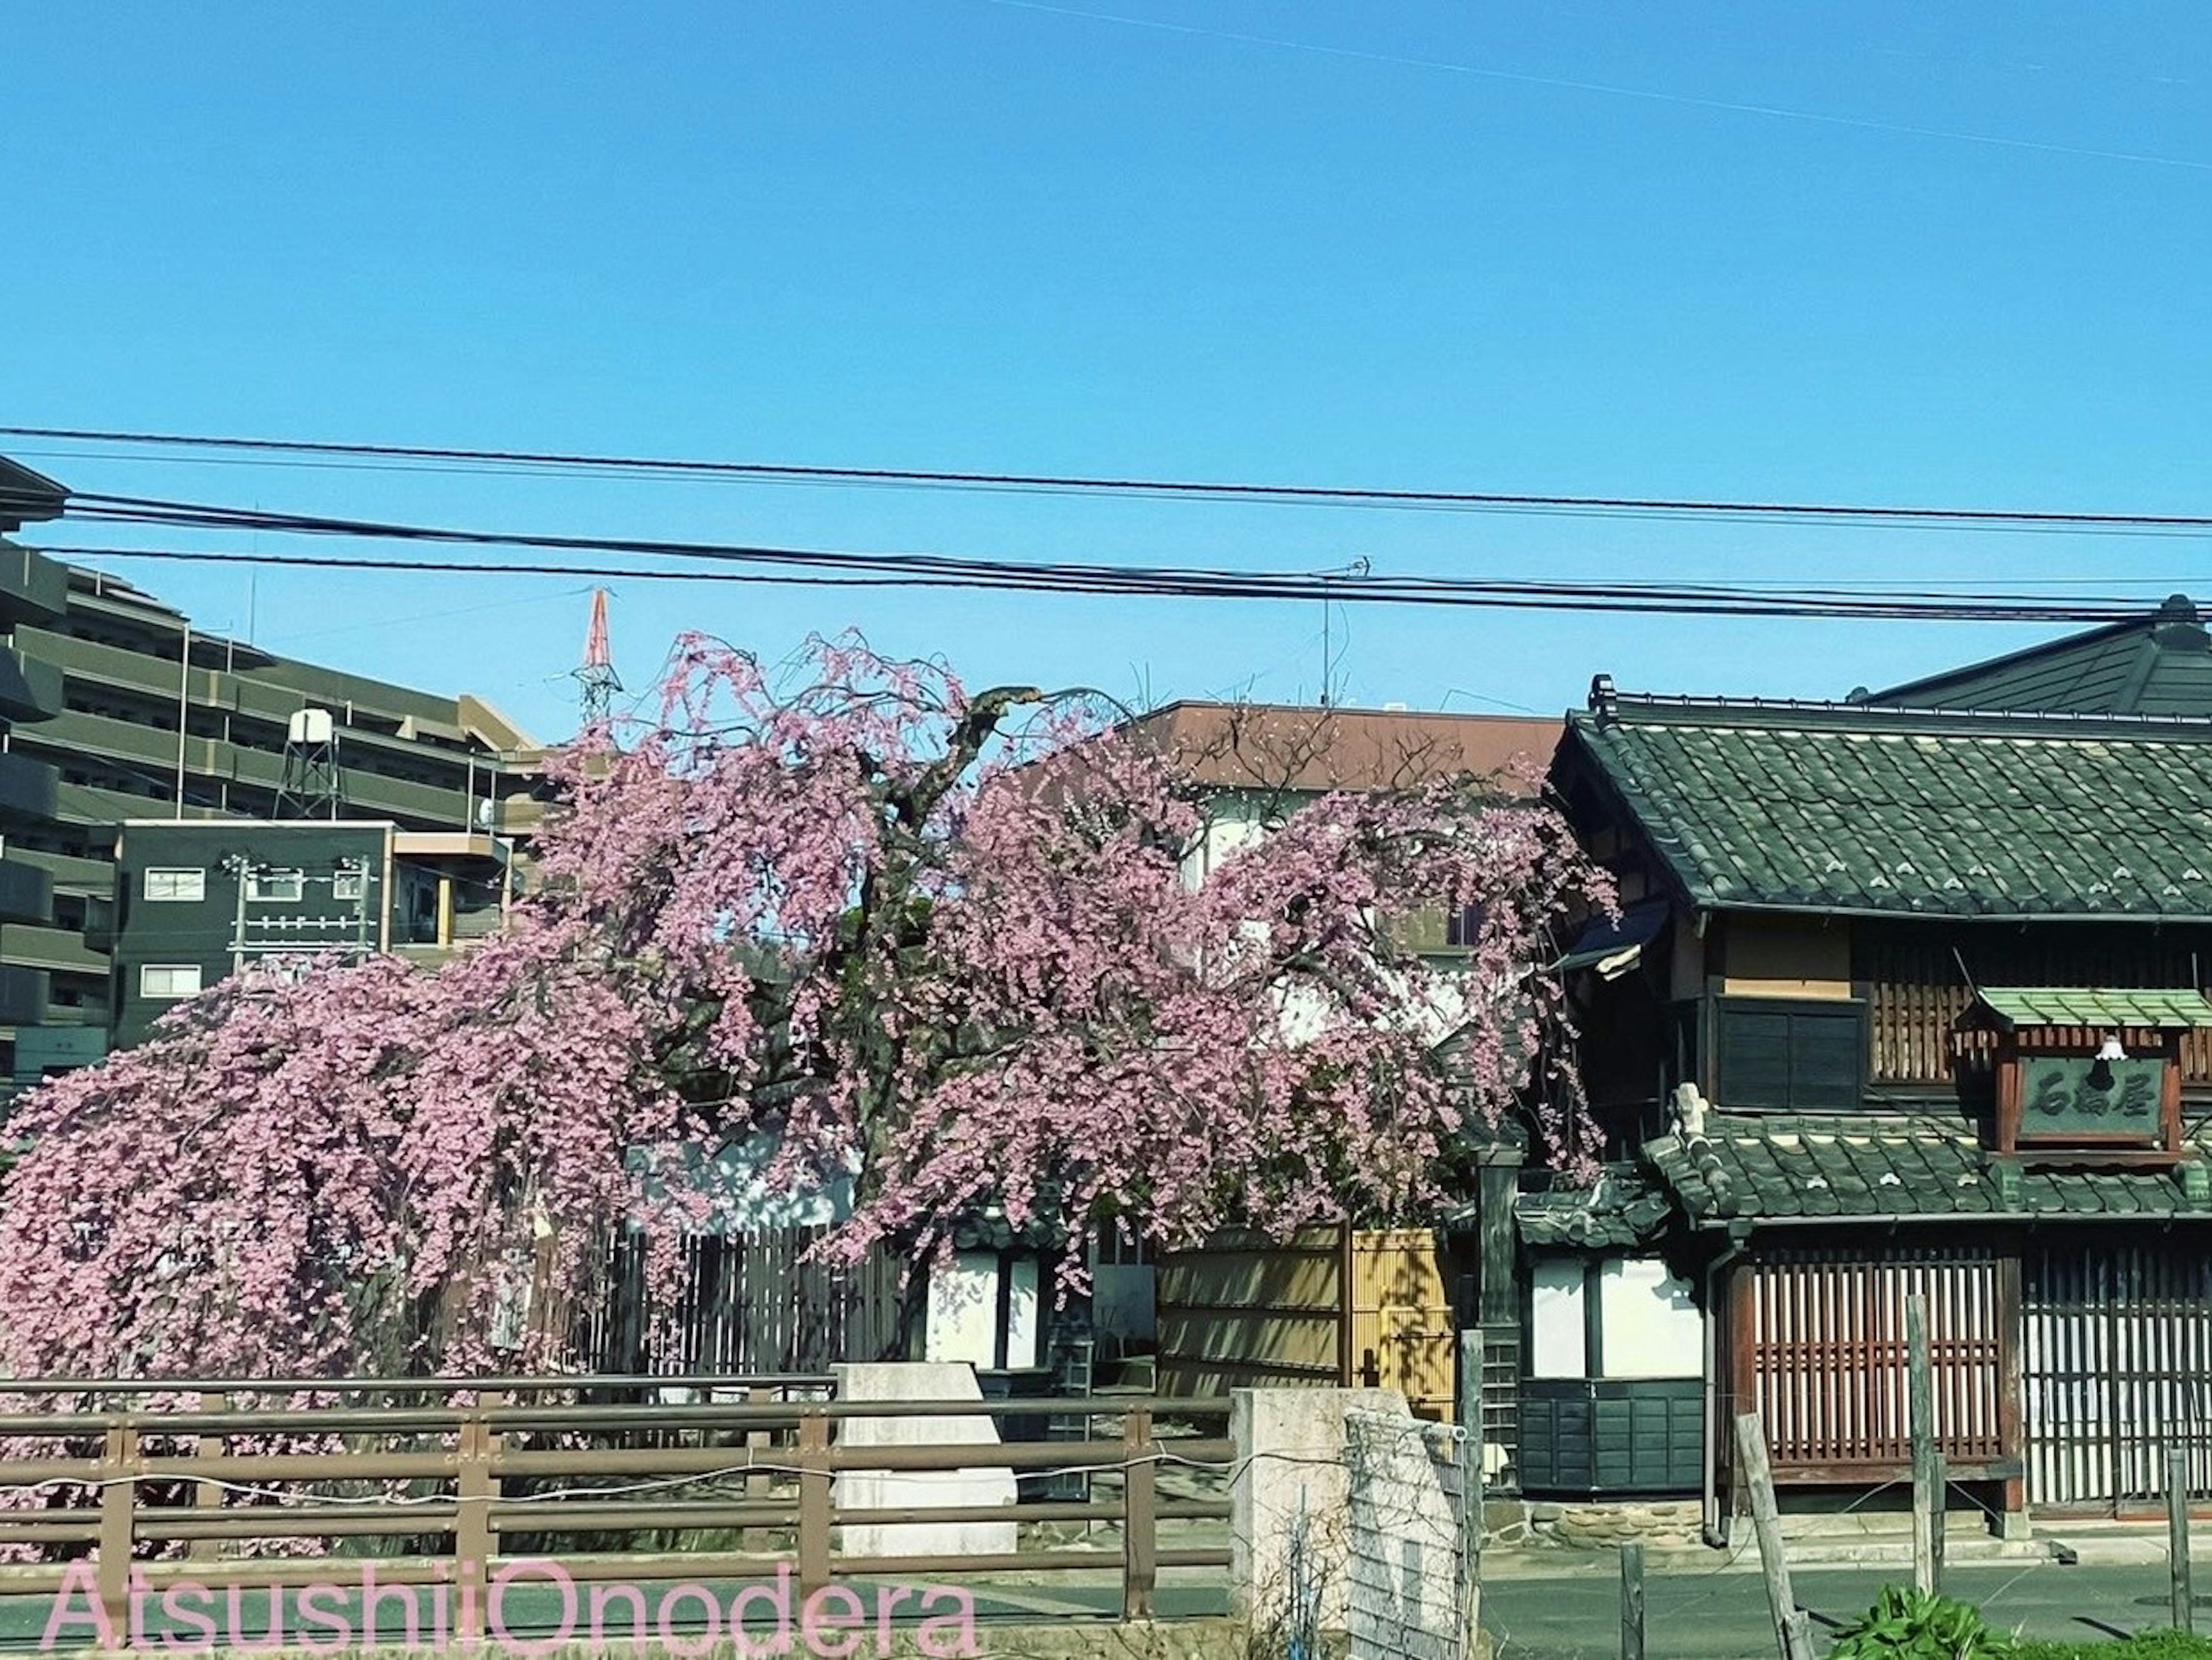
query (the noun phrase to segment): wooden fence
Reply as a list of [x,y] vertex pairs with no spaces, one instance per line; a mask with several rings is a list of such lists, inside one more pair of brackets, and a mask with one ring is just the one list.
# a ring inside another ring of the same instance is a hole
[[1955,1475],[1994,1469],[2014,1448],[2005,1378],[2008,1358],[2001,1261],[1989,1250],[1931,1247],[1848,1258],[1831,1250],[1776,1251],[1743,1272],[1735,1341],[1741,1408],[1757,1411],[1765,1424],[1775,1480],[1821,1482],[1881,1479],[1909,1465],[1911,1445],[1907,1403],[1906,1298],[1916,1292],[1926,1298],[1936,1387],[1936,1437]]
[[1397,1389],[1419,1415],[1442,1420],[1455,1416],[1457,1318],[1449,1292],[1452,1274],[1431,1229],[1353,1230],[1316,1227],[1281,1243],[1251,1236],[1226,1236],[1203,1249],[1160,1257],[1157,1303],[1160,1389],[1168,1396],[1218,1394],[1234,1387],[1358,1385]]
[[[643,1241],[622,1237],[610,1247],[601,1285],[582,1310],[574,1341],[584,1365],[607,1373],[636,1373],[647,1370],[710,1373],[820,1372],[835,1362],[873,1360],[891,1354],[898,1332],[899,1262],[880,1250],[849,1267],[810,1259],[808,1254],[830,1230],[816,1227],[774,1227],[690,1237],[683,1242],[683,1280],[672,1307],[647,1296]],[[658,1323],[672,1340],[655,1349],[647,1338]]]
[[[576,1584],[627,1584],[770,1576],[792,1560],[802,1593],[863,1575],[918,1580],[1118,1569],[1122,1618],[1149,1618],[1161,1569],[1226,1567],[1227,1549],[1161,1544],[1161,1528],[1227,1519],[1227,1498],[1162,1496],[1160,1415],[1217,1424],[1229,1415],[1226,1402],[1103,1398],[949,1402],[798,1400],[826,1379],[690,1376],[651,1378],[199,1381],[149,1384],[14,1380],[0,1397],[98,1395],[142,1407],[0,1414],[0,1485],[41,1491],[43,1508],[0,1509],[0,1544],[38,1547],[45,1563],[0,1569],[0,1590],[58,1592],[70,1582],[61,1559],[91,1555],[98,1592],[112,1619],[122,1617],[136,1570],[147,1587],[293,1587],[331,1584],[337,1555],[373,1561],[380,1585],[453,1587],[459,1636],[480,1635],[494,1578],[510,1561],[554,1562]],[[1085,1499],[957,1507],[860,1509],[837,1502],[839,1475],[975,1470],[978,1466],[1023,1475],[1073,1469],[1092,1476]],[[1113,1548],[1019,1548],[1004,1554],[855,1555],[835,1549],[840,1529],[970,1523],[1092,1524],[1119,1535]],[[1007,1426],[1004,1444],[859,1444],[840,1432],[854,1420],[988,1416]],[[645,1386],[739,1393],[744,1400],[579,1405],[544,1396]],[[1236,1451],[1227,1438],[1186,1435],[1170,1443],[1178,1467],[1226,1469]],[[237,1408],[235,1399],[306,1389],[343,1403],[305,1408]],[[1084,1425],[1080,1440],[1024,1441],[1020,1424],[1055,1416]],[[389,1403],[442,1393],[435,1406]]]
[[1281,1245],[1255,1237],[1226,1236],[1205,1249],[1164,1255],[1158,1260],[1156,1299],[1159,1385],[1164,1394],[1176,1396],[1218,1394],[1231,1388],[1340,1384],[1349,1380],[1343,1239],[1336,1229],[1313,1229]]

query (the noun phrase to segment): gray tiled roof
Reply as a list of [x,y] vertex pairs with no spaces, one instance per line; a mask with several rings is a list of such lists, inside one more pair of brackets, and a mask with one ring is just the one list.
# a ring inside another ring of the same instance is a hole
[[2035,647],[1867,695],[1857,702],[1955,709],[2212,715],[2212,642],[2194,605],[2185,595],[2176,595],[2140,618],[2080,632]]
[[1515,1222],[1523,1242],[1532,1246],[1598,1249],[1637,1247],[1654,1242],[1664,1232],[1674,1208],[1669,1194],[1644,1173],[1632,1169],[1607,1169],[1592,1189],[1558,1188],[1519,1195],[1515,1204]]
[[1753,1119],[1717,1117],[1698,1135],[1672,1134],[1647,1144],[1644,1155],[1661,1182],[1695,1222],[1787,1218],[1852,1219],[1931,1215],[2021,1214],[2063,1219],[2130,1216],[2212,1218],[2212,1196],[2191,1197],[2179,1172],[2166,1170],[2093,1171],[2033,1166],[2015,1169],[2008,1183],[2001,1177],[1993,1160],[1966,1131],[1865,1119],[1799,1119],[1776,1125]]
[[1972,720],[1936,712],[1665,702],[1606,695],[1596,711],[1571,716],[1566,757],[1586,756],[1620,798],[1685,895],[1697,905],[1934,915],[2212,920],[2212,723],[2082,722],[2034,716]]

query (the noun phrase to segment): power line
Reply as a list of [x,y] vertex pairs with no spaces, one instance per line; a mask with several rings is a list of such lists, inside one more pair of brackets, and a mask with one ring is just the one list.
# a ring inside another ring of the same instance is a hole
[[[721,563],[798,567],[900,579],[891,586],[918,586],[912,579],[927,575],[948,587],[972,578],[985,586],[1068,588],[1080,592],[1193,592],[1200,587],[1242,595],[1313,600],[1356,592],[1365,604],[1432,593],[1624,593],[1723,603],[1750,594],[1808,607],[1838,605],[1857,611],[1884,600],[1960,615],[1986,608],[2073,620],[2135,614],[2129,601],[2036,599],[2013,592],[1936,591],[1925,588],[1776,587],[1764,589],[1744,584],[1620,584],[1364,575],[1351,580],[1336,572],[1275,571],[963,557],[913,552],[880,554],[650,538],[575,536],[438,526],[293,514],[149,498],[89,495],[72,500],[71,517],[112,523],[419,542],[492,548],[516,547],[590,554],[617,553]],[[532,573],[574,568],[532,566]]]
[[70,499],[69,517],[98,523],[346,538],[588,556],[621,555],[718,567],[714,571],[507,559],[441,560],[161,548],[70,547],[70,555],[235,563],[666,581],[716,581],[802,586],[973,588],[1078,594],[1412,605],[1524,610],[1645,611],[1666,614],[2050,623],[2111,622],[2142,616],[2139,603],[2103,596],[2035,597],[2014,591],[1936,591],[1932,589],[1484,579],[1369,575],[1349,580],[1333,573],[963,557],[927,553],[874,553],[625,537],[591,537],[465,528],[289,513],[147,497],[88,494]]
[[2212,515],[2073,512],[1592,495],[1582,496],[1197,481],[1136,477],[719,461],[571,453],[0,425],[0,436],[283,455],[516,467],[545,471],[765,482],[869,484],[988,490],[1042,490],[1059,493],[1367,507],[1551,513],[1620,514],[2103,532],[2200,533],[2212,530]]
[[899,587],[1012,590],[1067,595],[1308,601],[1326,597],[1338,603],[1408,605],[1433,607],[1832,619],[2028,623],[2107,623],[2141,619],[2147,614],[2138,602],[2106,596],[2056,600],[2013,595],[1833,594],[1729,587],[1370,578],[1355,584],[1289,574],[1144,569],[1026,567],[1003,562],[950,562],[962,568],[897,572],[895,556],[840,555],[813,550],[753,549],[731,556],[764,562],[801,561],[817,566],[851,559],[860,568],[842,571],[701,569],[167,548],[64,545],[45,550],[70,557],[461,575],[519,575],[832,587]]

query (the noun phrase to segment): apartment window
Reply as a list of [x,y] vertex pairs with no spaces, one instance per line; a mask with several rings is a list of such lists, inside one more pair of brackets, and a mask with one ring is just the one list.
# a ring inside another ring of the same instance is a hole
[[143,893],[147,902],[196,903],[204,901],[206,874],[204,868],[149,867],[143,873]]
[[338,901],[359,901],[364,897],[366,889],[366,873],[359,871],[339,871],[333,878],[333,898]]
[[201,966],[196,964],[149,964],[142,966],[140,973],[140,995],[150,999],[182,999],[198,995],[203,988]]
[[1480,945],[1486,919],[1487,909],[1486,905],[1474,905],[1457,909],[1448,914],[1446,921],[1446,945],[1454,949],[1474,949]]
[[304,897],[304,874],[300,869],[271,869],[264,867],[249,873],[247,886],[248,900],[266,903],[296,903]]

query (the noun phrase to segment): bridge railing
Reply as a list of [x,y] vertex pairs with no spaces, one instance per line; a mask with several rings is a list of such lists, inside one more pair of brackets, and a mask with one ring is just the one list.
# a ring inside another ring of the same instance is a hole
[[[370,1562],[382,1586],[447,1586],[457,1610],[456,1636],[481,1636],[495,1577],[510,1562],[551,1563],[578,1584],[735,1579],[791,1572],[802,1595],[848,1578],[966,1584],[1004,1575],[1118,1572],[1121,1617],[1150,1618],[1162,1568],[1226,1568],[1230,1551],[1204,1536],[1162,1546],[1162,1526],[1188,1535],[1229,1517],[1227,1402],[1098,1396],[985,1401],[840,1401],[825,1398],[828,1378],[707,1377],[191,1381],[122,1385],[106,1380],[7,1380],[0,1398],[100,1402],[91,1409],[0,1412],[0,1546],[32,1547],[41,1560],[0,1568],[0,1592],[58,1592],[82,1581],[88,1554],[100,1604],[118,1620],[136,1589],[317,1586]],[[839,1501],[839,1476],[1012,1472],[1015,1503],[860,1506]],[[1013,1523],[1013,1551],[865,1554],[837,1548],[841,1529]],[[884,1420],[990,1418],[1001,1426],[1000,1443],[884,1441]],[[703,1401],[546,1399],[585,1391],[657,1395],[671,1389],[706,1393]],[[240,1407],[234,1399],[312,1392],[330,1404]],[[1079,1499],[1037,1492],[1045,1475],[1079,1476]],[[1079,1537],[1038,1541],[1045,1523]],[[1180,1477],[1162,1493],[1164,1467]],[[865,1419],[866,1438],[843,1430]]]

